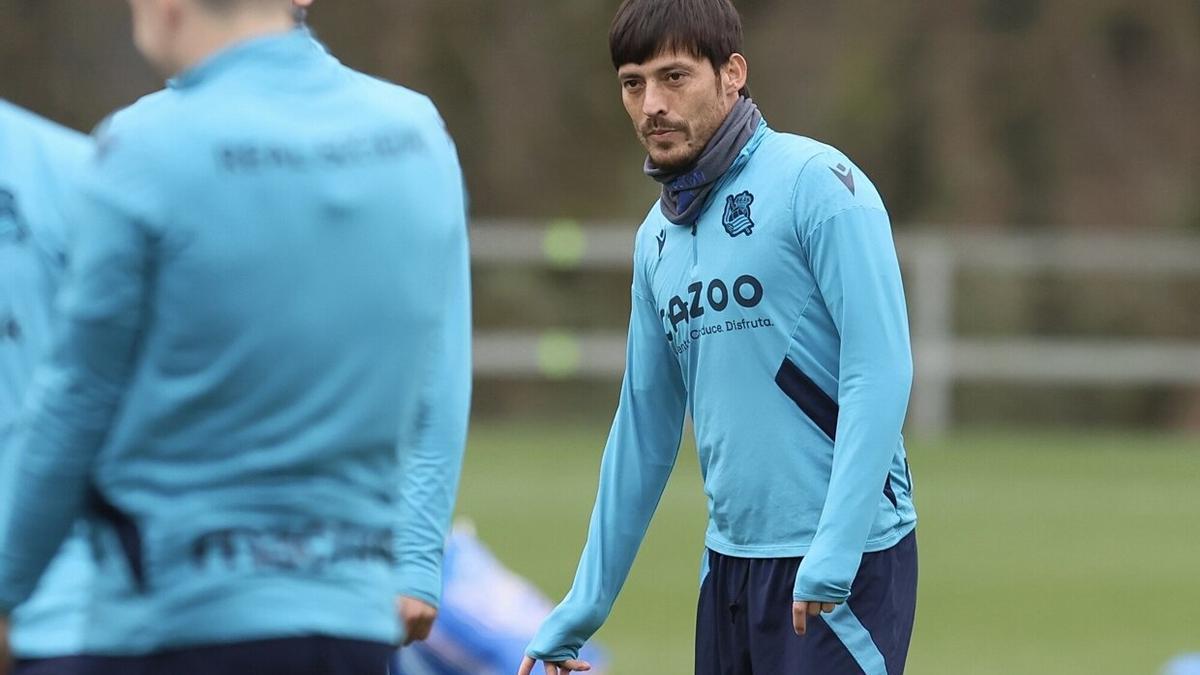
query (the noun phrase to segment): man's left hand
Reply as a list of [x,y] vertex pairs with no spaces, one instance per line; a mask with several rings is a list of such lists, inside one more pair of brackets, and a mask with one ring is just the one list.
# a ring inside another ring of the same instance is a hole
[[438,614],[438,610],[430,604],[415,598],[404,596],[399,596],[396,601],[398,614],[405,631],[405,646],[415,641],[422,641],[428,638]]
[[807,618],[810,616],[815,617],[822,613],[828,613],[833,611],[838,603],[828,603],[816,602],[798,601],[793,603],[793,623],[795,631],[798,635],[802,636],[806,634],[807,624]]

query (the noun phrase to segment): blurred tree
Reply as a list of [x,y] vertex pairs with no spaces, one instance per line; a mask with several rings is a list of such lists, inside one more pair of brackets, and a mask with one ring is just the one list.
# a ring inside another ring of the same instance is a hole
[[[881,187],[898,227],[910,226],[1200,230],[1200,0],[960,0],[956,2],[897,2],[886,0],[734,0],[744,16],[752,92],[773,127],[833,143],[855,158]],[[626,118],[607,48],[607,29],[618,0],[319,0],[311,15],[316,32],[345,63],[428,94],[437,102],[460,148],[476,216],[561,217],[613,219],[632,230],[655,198],[656,186],[639,171],[643,155]],[[94,126],[105,114],[162,85],[131,48],[126,3],[71,0],[0,0],[0,96],[83,130]],[[1135,285],[1124,279],[977,279],[966,273],[958,285],[959,329],[969,334],[1128,336],[1188,340],[1200,333],[1195,280]],[[628,311],[628,271],[604,274],[477,269],[477,320],[491,328],[610,327],[621,325]],[[1087,399],[998,389],[960,395],[967,419],[1014,418],[1124,419],[1162,422],[1166,392],[1101,392]],[[1179,420],[1197,420],[1200,401],[1174,396]],[[491,385],[522,401],[522,387],[503,383]],[[574,300],[589,297],[585,312]]]
[[[898,3],[881,0],[739,0],[745,18],[753,93],[774,127],[830,141],[856,158],[880,184],[899,223],[932,222],[989,226],[1064,226],[1126,228],[1200,228],[1200,124],[1200,2],[1173,0],[972,0],[954,3]],[[634,224],[654,197],[654,186],[638,172],[642,154],[624,116],[607,51],[607,26],[617,2],[594,0],[405,0],[321,1],[312,12],[313,25],[335,53],[351,65],[430,94],[440,106],[460,146],[477,214],[619,218]],[[132,53],[124,4],[54,0],[0,0],[0,94],[81,129],[157,86],[157,79]]]

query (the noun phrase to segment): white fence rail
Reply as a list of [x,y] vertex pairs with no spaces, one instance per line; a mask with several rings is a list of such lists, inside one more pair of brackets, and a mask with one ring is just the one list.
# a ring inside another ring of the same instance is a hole
[[[1051,271],[1062,273],[1108,272],[1130,277],[1200,277],[1200,238],[1057,235],[946,235],[916,234],[896,236],[910,303],[917,378],[909,421],[911,427],[926,433],[939,433],[951,427],[953,386],[959,381],[996,381],[1042,384],[1200,385],[1200,342],[1049,339],[1022,337],[995,339],[964,338],[954,335],[955,285],[959,268],[999,270],[1021,274]],[[583,226],[568,220],[535,225],[526,221],[489,221],[477,223],[472,232],[473,259],[479,264],[584,269],[619,269],[631,266],[632,227]],[[623,370],[625,349],[623,325],[607,332],[483,332],[476,334],[475,367],[479,377],[618,377]]]

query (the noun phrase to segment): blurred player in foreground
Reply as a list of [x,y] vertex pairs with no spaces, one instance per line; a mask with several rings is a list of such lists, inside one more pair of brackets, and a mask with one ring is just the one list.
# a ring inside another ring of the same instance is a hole
[[[471,523],[461,522],[456,524],[446,548],[444,569],[445,587],[437,623],[428,639],[399,651],[395,658],[391,675],[504,675],[510,673],[512,664],[521,659],[526,645],[542,620],[551,612],[552,604],[535,586],[503,566],[476,535]],[[593,666],[593,675],[603,675],[605,657],[593,643],[581,653]]]
[[644,172],[662,185],[662,195],[637,232],[626,371],[616,418],[605,449],[596,504],[573,587],[530,644],[519,673],[526,675],[542,660],[547,673],[588,670],[577,651],[605,620],[633,561],[676,459],[685,413],[692,415],[709,508],[705,566],[697,613],[696,673],[725,675],[786,673],[895,675],[903,671],[915,612],[917,563],[911,483],[901,433],[913,375],[905,303],[887,212],[875,187],[846,156],[825,144],[770,129],[748,95],[740,18],[728,0],[625,0],[611,25],[610,48],[626,109],[648,153]]
[[24,413],[13,432],[0,521],[0,615],[26,600],[73,521],[87,509],[103,521],[94,537],[100,568],[93,586],[84,658],[77,672],[120,675],[384,673],[396,639],[427,634],[439,604],[441,557],[459,475],[469,399],[469,273],[461,171],[440,117],[427,98],[351,71],[327,54],[295,21],[291,0],[131,0],[136,43],[148,60],[173,77],[168,88],[117,114],[99,135],[94,159],[82,179],[78,229],[50,359],[34,376]]
[[[0,100],[0,458],[8,458],[11,435],[35,365],[46,356],[52,322],[52,303],[64,273],[73,223],[64,210],[92,147],[88,137],[52,123]],[[13,611],[11,640],[13,653],[20,659],[19,675],[55,672],[44,660],[76,656],[82,652],[87,593],[93,566],[81,531],[66,540],[31,598]]]

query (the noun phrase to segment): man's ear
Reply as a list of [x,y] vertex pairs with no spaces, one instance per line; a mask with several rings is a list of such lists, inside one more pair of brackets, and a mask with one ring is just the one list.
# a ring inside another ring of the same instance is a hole
[[748,79],[748,64],[744,56],[735,52],[721,69],[724,89],[726,94],[735,93],[739,91],[745,86]]

